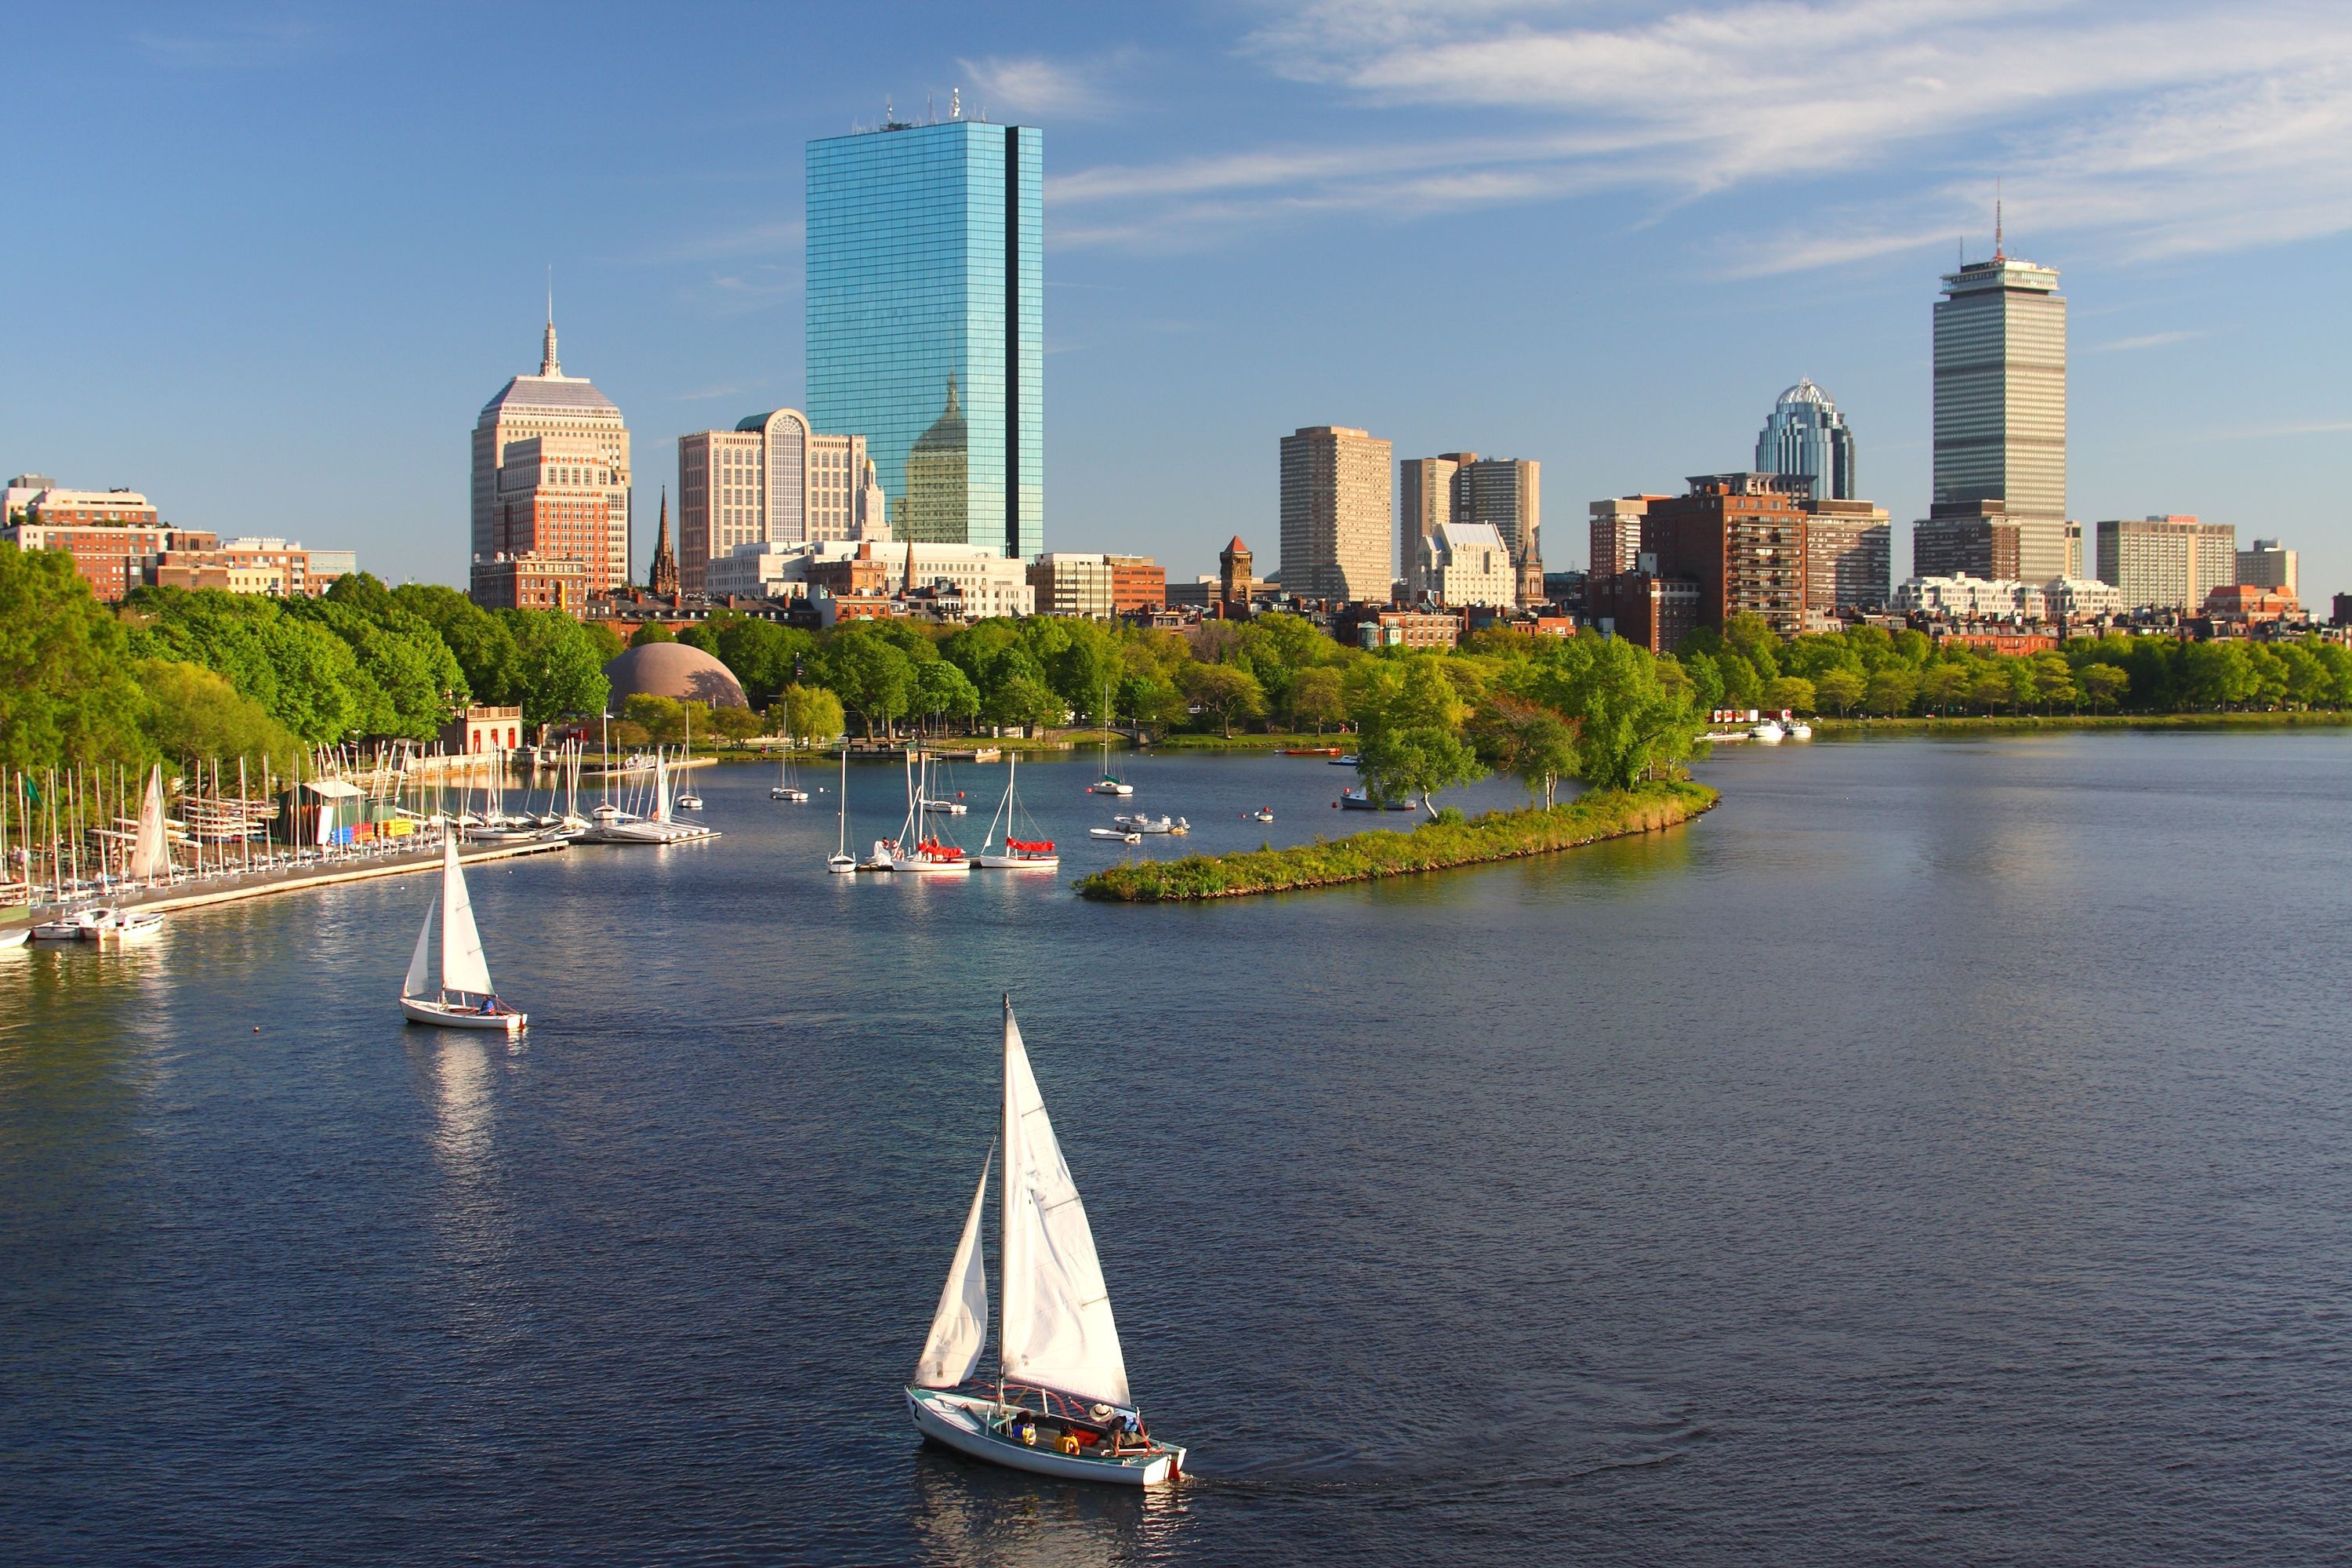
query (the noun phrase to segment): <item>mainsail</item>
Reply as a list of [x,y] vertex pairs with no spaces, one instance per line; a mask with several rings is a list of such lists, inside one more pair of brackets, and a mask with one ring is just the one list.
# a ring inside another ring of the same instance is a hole
[[160,767],[157,763],[148,781],[126,873],[131,878],[141,880],[168,876],[171,868],[165,830]]
[[986,1160],[913,1381],[923,1387],[951,1388],[969,1379],[980,1361],[985,1341],[987,1312],[987,1284],[980,1241],[982,1219],[993,1153]]
[[1004,1090],[1003,1140],[1006,1160],[1003,1211],[1003,1321],[1001,1358],[1005,1376],[1121,1406],[1130,1405],[1129,1384],[1113,1315],[1085,1210],[1055,1136],[1008,1001],[1004,1017]]
[[652,820],[656,823],[665,824],[671,821],[671,795],[669,783],[665,763],[657,752],[656,756],[655,783],[656,797]]
[[455,831],[445,838],[443,897],[442,984],[444,990],[484,995],[493,994],[493,987],[460,865]]

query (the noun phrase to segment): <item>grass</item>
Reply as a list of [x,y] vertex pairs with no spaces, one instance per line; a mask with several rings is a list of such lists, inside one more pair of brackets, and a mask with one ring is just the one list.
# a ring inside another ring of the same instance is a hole
[[1662,830],[1712,808],[1717,792],[1695,783],[1680,781],[1641,785],[1630,791],[1595,791],[1552,808],[1498,811],[1463,822],[1426,822],[1409,832],[1377,830],[1286,848],[1124,864],[1092,874],[1075,883],[1082,897],[1128,902],[1196,900],[1327,886],[1549,853],[1617,837]]

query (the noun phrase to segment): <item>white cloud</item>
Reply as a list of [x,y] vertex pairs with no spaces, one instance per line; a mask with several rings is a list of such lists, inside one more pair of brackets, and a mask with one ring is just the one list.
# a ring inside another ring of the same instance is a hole
[[[1787,231],[1744,244],[1727,269],[1747,275],[1820,267],[1949,241],[1961,226],[1979,231],[1990,174],[2009,176],[2013,232],[2103,234],[2141,256],[2232,248],[2344,231],[2352,218],[2352,7],[2298,0],[2105,5],[2076,0],[1689,0],[1626,20],[1594,23],[1595,5],[1557,0],[1316,0],[1260,27],[1245,50],[1276,74],[1373,110],[1413,110],[1417,123],[1503,122],[1508,131],[1253,150],[1150,167],[1091,169],[1053,182],[1055,204],[1090,209],[1063,243],[1141,241],[1354,207],[1402,216],[1557,197],[1610,186],[1646,191],[1671,204],[1765,183],[1795,190]],[[1926,163],[1940,172],[1895,201],[1804,200],[1807,183],[1895,178]]]
[[2200,330],[2178,330],[2148,333],[2088,345],[2087,353],[2117,353],[2133,352],[2160,347],[2203,338],[2210,334]]
[[160,64],[184,69],[234,69],[273,65],[310,47],[320,38],[318,30],[308,21],[295,16],[251,24],[198,26],[177,32],[142,31],[129,36],[133,47]]
[[1114,81],[1135,58],[1135,51],[1128,50],[1076,64],[1059,63],[1040,58],[960,59],[971,83],[964,90],[964,109],[968,114],[984,112],[998,120],[1018,116],[1037,120],[1082,121],[1107,117],[1120,102]]

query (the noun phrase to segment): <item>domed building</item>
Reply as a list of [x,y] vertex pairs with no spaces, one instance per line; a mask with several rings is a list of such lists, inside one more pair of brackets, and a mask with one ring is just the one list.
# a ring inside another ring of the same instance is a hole
[[961,409],[957,379],[952,374],[948,379],[944,410],[914,443],[907,462],[903,538],[910,542],[967,543],[969,540],[968,481],[969,472],[969,430]]
[[1853,500],[1858,497],[1854,438],[1831,396],[1806,377],[1801,379],[1780,395],[1757,444],[1755,468],[1759,472],[1811,479],[1815,500]]
[[749,708],[748,701],[738,679],[718,658],[687,643],[650,643],[627,649],[605,665],[604,672],[611,686],[607,710],[617,713],[630,696],[642,693],[705,703],[712,707]]

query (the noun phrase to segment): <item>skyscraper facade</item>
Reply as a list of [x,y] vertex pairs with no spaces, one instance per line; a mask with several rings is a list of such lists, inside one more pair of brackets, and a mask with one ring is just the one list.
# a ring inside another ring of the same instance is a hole
[[2095,524],[2095,548],[2098,579],[2118,588],[2126,609],[2171,608],[2192,613],[2202,607],[2212,588],[2235,584],[2239,557],[2234,525],[2201,523],[2194,515],[2159,515],[2138,519],[2101,521]]
[[1944,298],[1934,305],[1934,395],[1931,518],[1997,517],[2017,523],[2022,580],[2041,584],[2066,573],[2066,304],[2057,294],[2058,272],[2001,253],[1998,241],[1994,257],[1942,277]]
[[1393,589],[1391,542],[1391,445],[1360,429],[1334,426],[1303,427],[1280,440],[1280,568],[1284,591],[1305,598],[1355,602],[1387,602]]
[[1401,460],[1397,470],[1397,504],[1399,525],[1399,558],[1408,583],[1408,591],[1417,595],[1422,591],[1417,574],[1421,554],[1421,542],[1433,534],[1438,527],[1454,520],[1454,477],[1463,464],[1476,461],[1476,453],[1456,452],[1429,458]]
[[[593,487],[603,496],[601,538],[583,543],[589,593],[604,592],[629,582],[630,437],[619,409],[586,379],[562,374],[551,313],[544,331],[542,363],[538,374],[515,376],[482,410],[472,436],[471,553],[490,558],[504,550],[499,536],[502,487],[511,498],[513,486],[501,487],[509,447],[541,437],[587,444],[554,468],[563,482]],[[529,459],[535,474],[541,472],[545,448],[531,448]]]
[[1036,129],[954,118],[924,125],[891,121],[877,130],[811,142],[806,150],[806,380],[809,416],[818,428],[861,434],[890,503],[890,526],[901,539],[990,546],[1021,559],[1044,548],[1042,135]]
[[1815,500],[1853,500],[1858,497],[1854,440],[1832,399],[1806,377],[1781,394],[1756,444],[1755,471],[1811,479]]
[[792,543],[889,537],[864,437],[818,432],[802,412],[787,408],[745,417],[732,431],[703,431],[678,437],[681,500],[678,547],[682,587],[688,593],[702,593],[705,564],[748,542]]
[[1473,455],[1453,476],[1452,522],[1466,526],[1494,527],[1508,552],[1513,571],[1515,604],[1525,607],[1544,603],[1540,551],[1540,463],[1532,459],[1477,458]]

